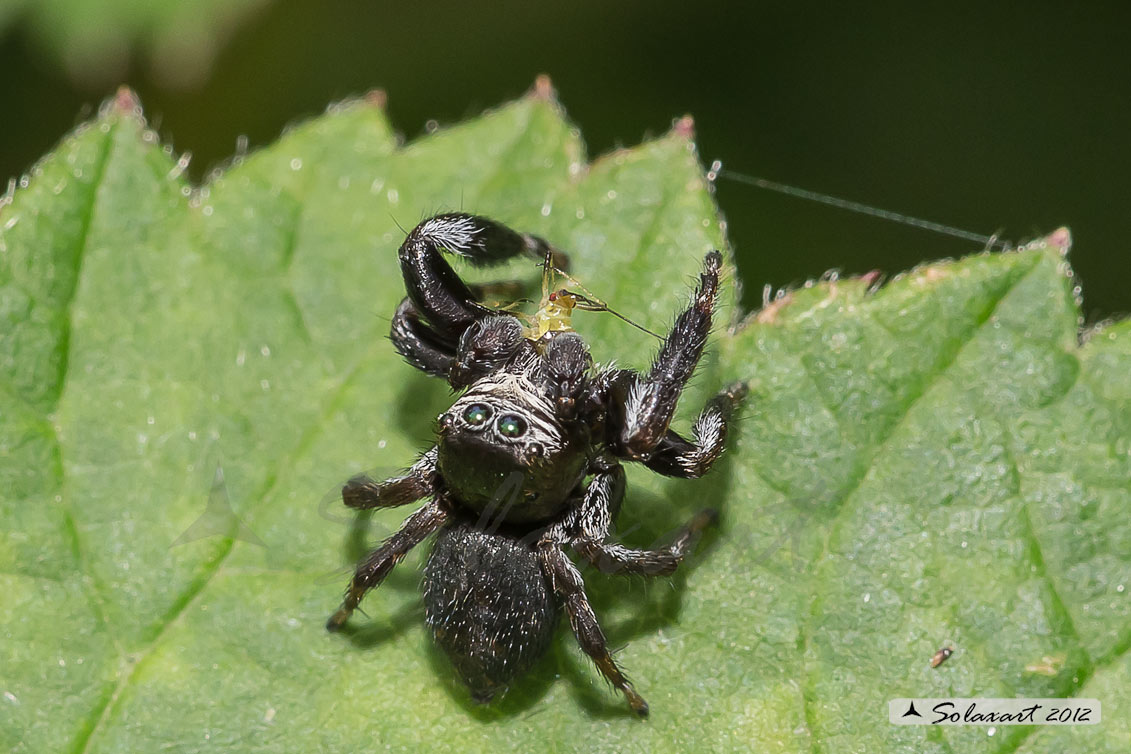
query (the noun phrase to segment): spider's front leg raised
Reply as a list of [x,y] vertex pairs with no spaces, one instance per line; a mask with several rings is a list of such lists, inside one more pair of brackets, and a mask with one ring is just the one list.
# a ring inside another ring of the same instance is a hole
[[747,384],[736,381],[710,400],[693,425],[693,440],[688,440],[670,428],[645,463],[648,468],[663,475],[684,478],[699,478],[709,470],[722,453],[726,440],[729,420],[748,392]]
[[443,344],[453,354],[464,331],[475,321],[495,313],[480,304],[473,290],[460,279],[442,256],[441,251],[457,254],[477,265],[492,265],[522,254],[541,260],[553,251],[547,242],[534,236],[517,232],[488,218],[462,213],[446,213],[425,220],[413,229],[400,247],[399,258],[407,294],[415,309],[427,323],[435,340]]
[[451,370],[455,357],[454,349],[439,338],[433,329],[423,322],[411,299],[406,297],[402,301],[393,316],[390,333],[390,339],[398,352],[413,366],[430,375],[447,378]]
[[631,380],[620,380],[612,399],[622,403],[621,422],[612,444],[617,455],[639,461],[646,461],[665,438],[682,390],[697,366],[710,331],[717,294],[722,257],[718,251],[706,255],[698,286],[687,309],[680,314],[655,358],[647,377],[634,376]]

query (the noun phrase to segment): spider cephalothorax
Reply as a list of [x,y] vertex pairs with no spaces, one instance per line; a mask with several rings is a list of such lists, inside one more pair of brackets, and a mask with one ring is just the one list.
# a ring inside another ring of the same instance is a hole
[[393,344],[410,363],[464,391],[438,421],[437,442],[403,476],[380,482],[357,476],[343,488],[343,502],[356,509],[393,507],[425,498],[429,500],[358,566],[341,608],[329,619],[329,629],[341,628],[367,591],[377,586],[410,549],[434,533],[439,533],[426,567],[423,587],[426,615],[433,634],[479,702],[489,701],[543,653],[562,609],[580,645],[640,715],[649,709],[612,659],[576,566],[565,554],[566,547],[606,570],[651,575],[671,573],[681,562],[695,534],[714,519],[710,510],[695,516],[665,549],[633,550],[605,541],[624,494],[622,459],[638,462],[663,475],[694,478],[706,473],[723,449],[727,422],[746,388],[735,384],[711,400],[695,424],[690,441],[669,428],[681,391],[696,367],[708,335],[717,294],[721,255],[708,253],[690,305],[678,317],[647,373],[613,368],[594,370],[587,345],[568,325],[571,308],[608,308],[566,290],[547,295],[531,326],[479,302],[484,289],[467,286],[440,255],[441,249],[487,265],[524,253],[545,262],[561,256],[544,241],[482,217],[453,212],[424,221],[409,234],[398,253],[408,294],[396,311],[392,327]]

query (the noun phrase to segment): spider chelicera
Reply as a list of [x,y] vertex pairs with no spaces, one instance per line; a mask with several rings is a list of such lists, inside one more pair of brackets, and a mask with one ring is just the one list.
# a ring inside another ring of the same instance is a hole
[[586,343],[568,326],[571,308],[601,308],[582,295],[561,291],[543,296],[543,307],[526,328],[517,317],[482,305],[486,288],[464,284],[440,253],[455,253],[475,264],[490,264],[524,254],[543,261],[546,270],[562,255],[539,237],[516,232],[488,218],[452,212],[427,219],[409,233],[398,254],[408,294],[393,317],[391,337],[396,348],[412,365],[464,392],[438,420],[438,441],[402,476],[378,482],[363,476],[351,479],[341,491],[345,505],[355,509],[387,508],[428,500],[357,567],[340,609],[327,621],[329,630],[340,629],[368,591],[376,587],[412,548],[436,532],[422,584],[427,623],[477,702],[489,702],[546,650],[563,609],[578,643],[639,716],[648,715],[648,706],[613,660],[578,571],[564,548],[607,571],[651,575],[671,574],[680,564],[697,534],[715,519],[714,511],[702,511],[681,528],[668,547],[637,551],[605,541],[625,493],[625,476],[620,460],[634,461],[668,477],[698,478],[712,466],[724,447],[727,423],[747,388],[736,383],[713,398],[698,417],[689,440],[669,428],[681,392],[696,367],[709,333],[718,290],[721,254],[708,252],[690,304],[677,318],[647,373],[612,367],[595,370]]

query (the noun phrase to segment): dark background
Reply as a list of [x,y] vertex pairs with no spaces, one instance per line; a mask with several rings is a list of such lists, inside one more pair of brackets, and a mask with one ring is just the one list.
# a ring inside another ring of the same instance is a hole
[[[193,82],[170,86],[143,54],[124,53],[112,80],[94,70],[77,83],[18,18],[0,33],[0,177],[18,176],[123,81],[138,91],[151,121],[175,149],[194,153],[191,172],[197,179],[234,152],[238,135],[247,135],[252,148],[269,144],[287,123],[321,112],[327,103],[380,86],[388,92],[390,117],[409,139],[423,132],[428,119],[451,124],[523,93],[541,72],[549,73],[571,118],[580,125],[592,156],[667,131],[674,116],[694,114],[703,160],[721,159],[728,168],[1021,242],[1068,224],[1074,233],[1073,264],[1083,283],[1088,322],[1131,311],[1131,263],[1124,240],[1131,168],[1131,61],[1127,51],[1131,3],[1034,4],[1009,8],[885,4],[608,2],[593,0],[550,5],[504,0],[494,2],[360,3],[355,0],[275,0],[233,28],[209,71]],[[893,274],[926,260],[980,251],[980,245],[720,180],[717,197],[726,215],[744,280],[746,305],[757,305],[763,284],[793,285],[835,267],[850,275],[878,268]]]

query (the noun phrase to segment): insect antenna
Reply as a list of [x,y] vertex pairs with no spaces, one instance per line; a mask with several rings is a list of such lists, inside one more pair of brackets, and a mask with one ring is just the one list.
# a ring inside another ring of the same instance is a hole
[[585,311],[606,312],[612,315],[639,330],[663,341],[664,337],[645,327],[612,308],[606,303],[598,298],[579,281],[564,270],[553,264],[551,252],[548,248],[543,265],[543,301],[547,301],[549,296],[550,272],[553,271],[581,290],[585,295],[570,291],[561,291],[574,297],[576,301],[576,307]]
[[[542,269],[541,287],[542,291],[541,305],[544,309],[551,302],[557,300],[562,303],[567,297],[572,303],[567,308],[575,308],[587,311],[606,312],[647,334],[663,341],[664,337],[647,328],[612,308],[606,303],[598,298],[579,281],[555,263],[553,247],[547,246],[543,259],[539,264]],[[556,290],[552,288],[554,274],[558,275],[584,292],[585,295],[565,289]]]
[[[576,299],[576,308],[587,311],[604,312],[608,313],[634,327],[662,341],[664,340],[663,336],[637,323],[626,316],[615,310],[602,301],[592,298],[571,291],[567,293]],[[577,283],[570,278],[571,282]]]

